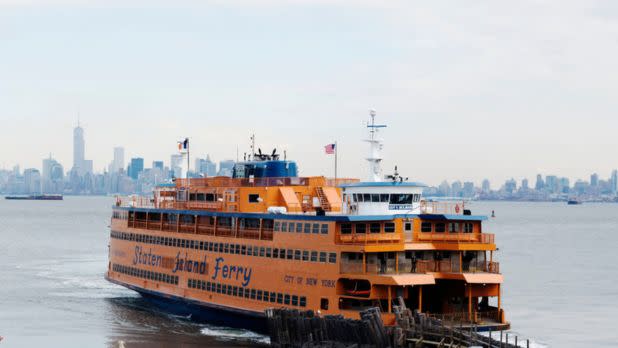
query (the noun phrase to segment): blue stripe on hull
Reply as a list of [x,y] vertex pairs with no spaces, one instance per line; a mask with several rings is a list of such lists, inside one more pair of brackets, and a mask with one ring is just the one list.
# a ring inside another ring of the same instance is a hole
[[166,294],[141,288],[128,284],[116,281],[108,278],[108,281],[131,289],[139,293],[142,297],[163,310],[174,315],[185,316],[190,316],[191,320],[217,325],[250,330],[260,333],[267,334],[268,332],[267,321],[264,315],[260,313],[211,304]]

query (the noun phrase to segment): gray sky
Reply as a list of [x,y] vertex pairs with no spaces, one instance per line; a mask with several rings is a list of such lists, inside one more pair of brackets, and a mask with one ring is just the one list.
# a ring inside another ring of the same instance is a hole
[[508,178],[534,177],[538,172],[587,179],[592,171],[606,177],[618,164],[617,148],[618,1],[307,1],[160,1],[0,0],[0,166],[7,168],[18,162],[24,167],[39,167],[49,151],[66,166],[71,167],[72,130],[79,110],[86,137],[86,155],[99,171],[111,161],[113,146],[124,145],[128,157],[142,155],[148,165],[154,158],[168,161],[179,137],[190,136],[194,155],[210,154],[216,160],[235,158],[237,145],[241,154],[248,149],[250,132],[254,132],[262,149],[287,149],[288,157],[298,160],[302,175],[332,174],[332,158],[323,154],[323,146],[336,139],[340,146],[340,176],[365,177],[366,144],[361,142],[369,108],[377,108],[379,121],[389,124],[385,132],[385,170],[398,164],[401,172],[415,180],[437,185],[443,179],[481,180],[487,176],[496,186]]

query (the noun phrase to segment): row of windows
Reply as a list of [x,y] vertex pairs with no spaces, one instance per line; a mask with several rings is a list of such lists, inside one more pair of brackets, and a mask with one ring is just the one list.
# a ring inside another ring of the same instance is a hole
[[111,231],[111,238],[143,243],[208,251],[213,252],[250,256],[314,262],[329,263],[337,263],[337,254],[333,252],[329,253],[323,252],[305,250],[263,247],[239,244],[189,240],[169,237],[164,237],[122,232],[116,231]]
[[190,193],[189,196],[189,200],[192,201],[197,201],[216,202],[223,199],[223,195],[214,193]]
[[468,233],[473,233],[473,224],[468,222],[462,222],[464,223],[456,222],[448,222],[450,223],[438,222],[434,223],[430,222],[421,222],[421,232],[433,232],[442,233],[447,231],[448,226],[448,233],[461,233],[459,232]]
[[174,276],[162,273],[145,270],[129,266],[122,265],[116,264],[112,264],[112,271],[117,272],[140,278],[177,285],[178,285],[178,276]]
[[363,234],[368,232],[373,233],[380,233],[382,230],[382,225],[383,225],[385,233],[391,233],[395,232],[395,224],[392,222],[387,222],[383,224],[378,222],[373,223],[368,223],[370,224],[362,223],[354,223],[356,224],[347,223],[341,224],[341,234],[349,234],[353,231],[358,234]]
[[120,211],[114,210],[113,213],[112,217],[115,219],[119,219],[126,220],[128,219],[128,212],[126,211]]
[[372,194],[366,193],[364,194],[350,194],[345,196],[344,199],[351,198],[352,202],[371,202],[375,203],[379,202],[393,204],[411,204],[414,202],[420,202],[421,194]]
[[315,234],[328,234],[328,224],[308,223],[279,221],[275,221],[274,226],[274,231],[277,232],[303,233],[308,234],[310,233]]
[[258,290],[212,282],[193,279],[188,279],[188,287],[194,289],[198,289],[215,293],[222,294],[249,299],[267,302],[302,307],[306,307],[306,297],[266,291],[267,290]]

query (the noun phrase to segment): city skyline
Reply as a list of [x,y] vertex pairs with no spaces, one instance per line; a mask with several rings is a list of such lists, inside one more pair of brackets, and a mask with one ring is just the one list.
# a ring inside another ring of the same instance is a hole
[[366,153],[363,124],[369,108],[376,108],[379,121],[390,125],[385,131],[384,170],[398,166],[406,176],[430,184],[463,178],[479,183],[487,176],[494,183],[548,172],[583,180],[592,172],[609,173],[618,166],[618,150],[615,86],[618,48],[615,42],[616,22],[605,19],[617,9],[612,1],[542,3],[527,1],[506,4],[470,2],[463,10],[455,0],[438,3],[404,2],[317,2],[251,1],[210,2],[180,1],[172,5],[131,0],[103,10],[97,1],[0,1],[1,15],[0,100],[0,145],[4,149],[0,167],[36,167],[51,152],[69,171],[71,155],[70,134],[79,113],[87,138],[85,158],[93,160],[94,170],[99,172],[111,161],[111,147],[122,145],[127,149],[126,158],[166,159],[177,138],[191,137],[196,154],[209,154],[216,159],[235,158],[237,145],[241,154],[248,149],[249,135],[255,133],[262,148],[286,149],[289,157],[298,160],[301,175],[332,175],[332,168],[321,152],[322,145],[338,141],[340,176],[365,176],[358,168]]

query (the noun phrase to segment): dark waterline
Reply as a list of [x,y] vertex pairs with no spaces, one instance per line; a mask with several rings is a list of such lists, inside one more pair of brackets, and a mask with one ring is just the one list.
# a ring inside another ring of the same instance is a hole
[[[103,277],[107,264],[110,212],[113,199],[108,197],[65,197],[64,201],[0,201],[0,262],[3,271],[0,286],[0,335],[6,339],[0,345],[10,347],[118,347],[121,341],[126,347],[247,347],[264,343],[265,337],[247,331],[213,327],[170,315],[159,311],[133,292],[106,282]],[[474,214],[490,214],[494,209],[497,217],[486,222],[484,232],[495,233],[499,249],[496,258],[505,277],[503,289],[503,304],[515,334],[533,338],[536,346],[575,347],[613,347],[618,340],[614,322],[618,308],[618,291],[615,286],[618,279],[618,257],[614,251],[618,241],[618,204],[587,204],[570,207],[563,203],[474,202],[471,206]]]

